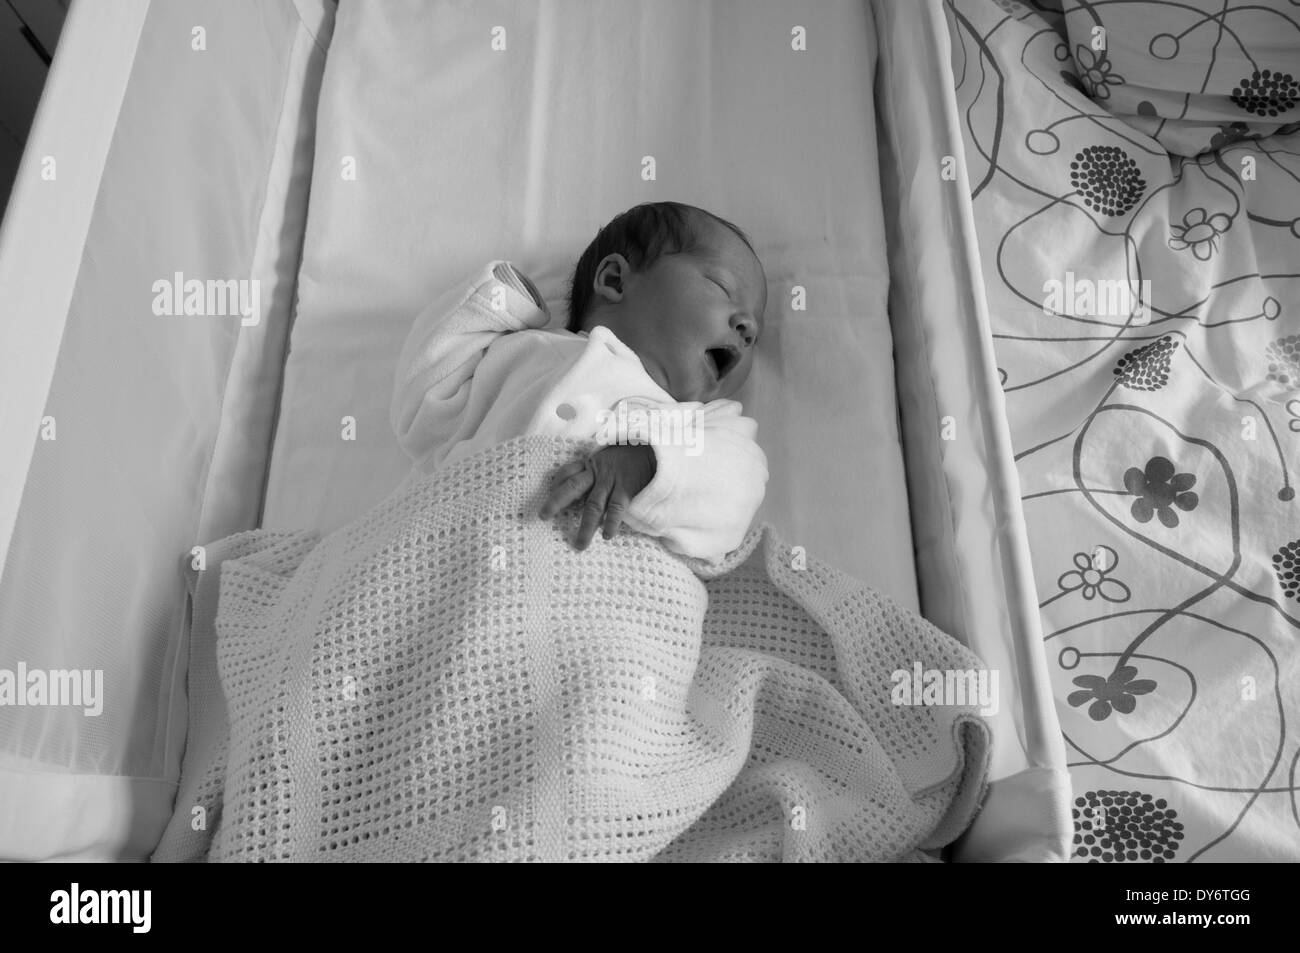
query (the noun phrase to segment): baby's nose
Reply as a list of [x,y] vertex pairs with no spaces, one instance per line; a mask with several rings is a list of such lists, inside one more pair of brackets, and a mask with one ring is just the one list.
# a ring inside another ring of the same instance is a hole
[[742,315],[738,315],[731,318],[731,327],[740,335],[745,346],[748,347],[753,345],[756,335],[756,323],[749,317]]

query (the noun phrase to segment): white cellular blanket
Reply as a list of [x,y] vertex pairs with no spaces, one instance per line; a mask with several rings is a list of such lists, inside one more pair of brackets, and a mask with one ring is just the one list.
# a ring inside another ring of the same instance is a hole
[[981,663],[959,643],[882,596],[784,543],[767,527],[755,530],[719,569],[674,556],[650,538],[629,534],[573,551],[574,513],[546,523],[535,517],[552,470],[585,448],[573,442],[535,437],[517,439],[425,477],[412,478],[368,514],[332,534],[252,532],[214,543],[196,580],[190,666],[190,727],[178,802],[154,860],[920,860],[961,833],[981,802],[990,747],[989,731],[972,705],[894,705],[890,695],[896,670],[974,670]]

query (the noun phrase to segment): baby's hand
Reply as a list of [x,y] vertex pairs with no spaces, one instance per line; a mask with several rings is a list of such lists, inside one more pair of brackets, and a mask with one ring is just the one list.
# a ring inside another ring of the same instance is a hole
[[602,448],[584,460],[575,461],[559,469],[552,480],[549,495],[540,512],[541,519],[550,519],[571,504],[586,495],[580,526],[574,544],[577,550],[585,550],[593,538],[598,526],[602,526],[604,538],[609,539],[616,535],[632,499],[651,482],[657,470],[653,448],[647,445],[613,445]]

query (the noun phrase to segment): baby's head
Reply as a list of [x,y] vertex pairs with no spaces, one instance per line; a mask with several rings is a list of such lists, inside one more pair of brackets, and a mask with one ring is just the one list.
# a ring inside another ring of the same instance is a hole
[[733,396],[749,374],[766,304],[766,280],[763,268],[745,235],[734,225],[697,207],[671,202],[637,205],[606,224],[579,258],[571,285],[568,330],[581,333],[603,325],[636,353],[649,376],[678,402],[713,400]]

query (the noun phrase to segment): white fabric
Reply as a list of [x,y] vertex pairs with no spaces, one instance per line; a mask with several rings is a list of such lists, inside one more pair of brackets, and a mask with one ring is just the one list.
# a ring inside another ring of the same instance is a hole
[[[59,311],[51,326],[62,332],[52,379],[36,382],[0,416],[20,423],[32,460],[0,446],[0,472],[26,480],[0,583],[0,668],[102,670],[103,710],[94,716],[74,707],[0,707],[0,818],[0,858],[140,859],[147,855],[171,809],[184,738],[185,598],[181,561],[199,541],[256,524],[306,205],[314,98],[324,54],[317,42],[329,16],[323,0],[311,21],[300,19],[314,4],[186,1],[152,5],[137,23],[122,10],[86,3],[73,8],[31,145],[55,158],[55,179],[44,181],[30,153],[10,211],[16,229],[37,209],[41,224],[20,234],[7,226],[2,250],[4,360],[16,355],[38,371],[45,357],[26,324],[46,321],[45,303]],[[185,279],[260,280],[258,322],[245,326],[241,315],[161,316],[153,311],[155,281]],[[42,307],[28,309],[8,291],[16,281],[38,291]],[[99,115],[83,116],[88,103],[115,123],[105,156]],[[75,194],[94,206],[87,222],[61,204]],[[53,439],[38,439],[43,414],[53,418]],[[206,49],[192,47],[194,25],[204,25]],[[0,372],[0,387],[32,382]],[[76,279],[59,271],[71,256]],[[85,133],[79,141],[64,120]]]
[[[1017,480],[991,346],[965,168],[950,73],[945,79],[946,93],[931,104],[922,95],[932,82],[933,64],[902,51],[937,48],[947,63],[949,42],[940,5],[879,3],[875,8],[891,41],[882,55],[882,83],[890,159],[887,193],[893,196],[889,237],[898,275],[890,305],[901,315],[895,320],[909,452],[909,476],[922,505],[939,511],[916,520],[918,560],[924,568],[926,617],[961,637],[1002,676],[1004,689],[1017,703],[1003,706],[994,720],[998,739],[991,777],[1011,776],[1027,768],[1061,768],[1066,763],[1042,651],[1034,585],[1029,569]],[[936,188],[933,165],[942,172],[950,161],[953,179]]]
[[[528,288],[531,283],[507,262],[493,261],[427,307],[415,321],[400,358],[393,391],[392,421],[399,443],[424,474],[520,435],[539,435],[594,440],[601,444],[644,443],[654,448],[657,472],[627,508],[625,523],[632,530],[663,539],[671,550],[692,557],[719,560],[741,543],[760,504],[768,474],[764,455],[755,440],[756,422],[741,415],[741,404],[732,400],[679,403],[653,381],[634,352],[605,327],[595,327],[589,335],[545,329],[552,316]],[[660,422],[650,427],[647,416],[655,414]]]
[[959,862],[981,862],[986,861],[1038,863],[1067,861],[1068,855],[1067,841],[1073,830],[1070,778],[1063,768],[1030,768],[991,782],[980,813],[960,841],[953,856]]
[[[129,0],[110,11],[102,4],[68,19],[58,50],[67,52],[53,60],[38,110],[0,227],[0,338],[0,439],[0,556],[0,577],[4,573],[11,535],[21,502],[24,481],[34,448],[32,422],[41,419],[93,210],[95,196],[148,4],[147,0]],[[57,189],[40,175],[49,156],[64,157],[76,156],[83,166],[82,175],[66,175]],[[94,75],[95,83],[85,84],[85,77]]]
[[[329,531],[355,517],[404,479],[410,464],[390,432],[388,399],[398,353],[415,316],[438,294],[488,259],[509,259],[534,279],[553,313],[560,313],[576,258],[604,222],[637,202],[670,199],[700,205],[740,225],[753,239],[769,280],[764,340],[749,381],[737,397],[755,421],[771,474],[759,520],[771,521],[794,541],[913,608],[917,602],[886,301],[888,282],[871,91],[877,50],[867,7],[849,0],[821,2],[657,0],[646,4],[493,2],[477,4],[402,2],[341,4],[326,72],[299,300],[262,526]],[[791,50],[791,26],[804,25],[812,45],[805,53]],[[493,26],[504,27],[506,50],[492,50]],[[341,439],[344,417],[355,419],[355,440]],[[655,158],[654,180],[642,178],[644,156]]]
[[175,779],[135,778],[117,774],[60,772],[43,763],[37,771],[29,760],[0,755],[0,840],[6,862],[87,861],[141,861],[147,859],[172,815],[177,786]]
[[[901,704],[889,673],[913,668],[972,671],[980,664],[963,646],[890,600],[812,559],[792,560],[790,545],[764,526],[724,564],[711,568],[671,555],[656,542],[632,533],[579,554],[566,541],[574,516],[543,523],[533,512],[554,468],[591,448],[587,443],[526,436],[459,462],[401,488],[359,519],[322,540],[316,533],[250,532],[213,545],[221,583],[214,633],[196,628],[192,734],[177,811],[154,859],[337,861],[897,860],[946,845],[966,827],[983,791],[990,736],[973,703]],[[210,596],[212,567],[198,584]],[[202,597],[195,617],[211,617]]]
[[[996,742],[990,776],[994,780],[1034,777],[1034,790],[1051,792],[1047,802],[1026,813],[1019,780],[991,786],[990,802],[957,852],[960,859],[985,861],[1046,855],[1058,859],[1068,856],[1072,828],[1068,814],[1051,808],[1069,797],[1066,757],[1050,689],[1003,401],[993,357],[962,151],[962,136],[949,66],[949,38],[939,0],[908,4],[883,1],[871,4],[882,38],[877,90],[882,126],[882,158],[893,285],[890,296],[918,567],[925,616],[970,645],[999,675],[1005,703],[992,718]],[[1009,797],[1011,803],[1001,810],[995,802]]]

